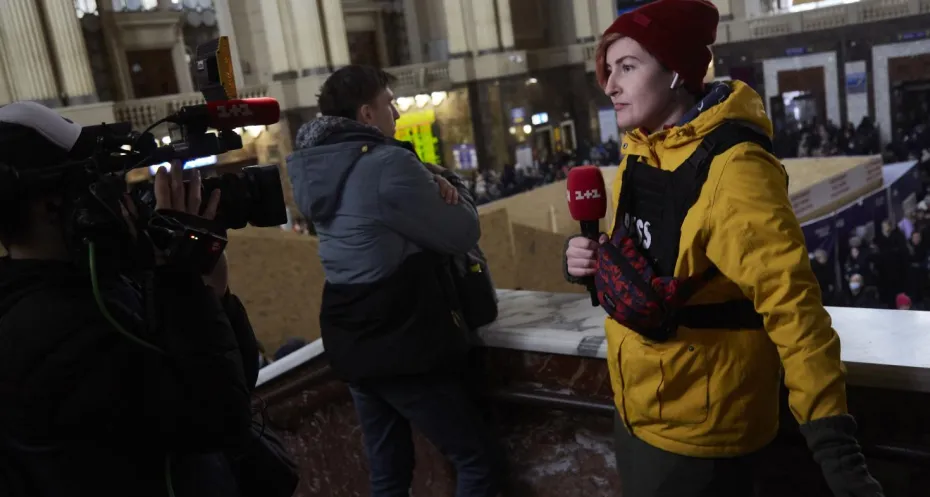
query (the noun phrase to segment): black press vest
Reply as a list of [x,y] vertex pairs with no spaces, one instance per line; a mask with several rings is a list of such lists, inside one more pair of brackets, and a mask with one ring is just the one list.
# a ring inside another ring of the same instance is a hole
[[[663,277],[673,276],[679,253],[681,227],[688,212],[696,202],[707,179],[712,159],[738,144],[746,142],[756,143],[771,154],[772,148],[771,140],[760,132],[738,121],[726,121],[707,135],[688,159],[674,171],[665,170],[648,165],[640,156],[628,155],[615,218],[617,223],[623,223],[637,243],[640,252],[648,259],[657,275]],[[762,317],[756,312],[750,299],[742,299],[715,304],[685,306],[678,315],[678,325],[698,329],[757,329],[763,327]],[[709,279],[718,276],[719,270],[712,266],[703,276]]]

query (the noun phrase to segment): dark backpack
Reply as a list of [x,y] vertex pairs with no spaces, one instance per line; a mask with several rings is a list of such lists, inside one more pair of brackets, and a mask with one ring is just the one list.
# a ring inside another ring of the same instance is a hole
[[[749,299],[742,299],[716,304],[686,305],[696,292],[721,273],[714,265],[703,273],[687,278],[677,278],[672,275],[677,258],[681,223],[697,199],[706,180],[712,160],[739,143],[754,142],[771,154],[772,146],[769,138],[743,123],[728,121],[707,135],[692,155],[675,171],[648,171],[650,180],[634,186],[631,170],[645,167],[634,157],[628,157],[614,228],[609,241],[598,248],[595,280],[600,304],[615,321],[651,340],[661,342],[672,338],[680,325],[694,329],[760,329],[764,322]],[[663,213],[663,225],[656,228],[665,236],[664,245],[653,254],[644,254],[638,242],[637,228],[626,223],[624,216],[634,208],[634,203],[624,191],[628,188],[642,190],[650,197],[668,205],[668,213]]]
[[453,271],[453,276],[462,313],[467,326],[471,330],[490,324],[498,318],[498,301],[496,292],[485,256],[479,247],[475,246],[472,250],[460,257],[454,258]]

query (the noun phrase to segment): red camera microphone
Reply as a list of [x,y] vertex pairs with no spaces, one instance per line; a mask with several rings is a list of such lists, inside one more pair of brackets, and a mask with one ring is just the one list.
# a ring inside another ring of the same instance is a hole
[[[607,205],[607,194],[604,179],[598,166],[576,166],[569,171],[567,181],[567,199],[570,212],[573,219],[580,222],[582,235],[589,239],[597,241],[599,237],[599,220],[605,217]],[[593,306],[600,306],[594,281],[591,277],[586,284]]]
[[208,127],[220,130],[227,130],[250,126],[272,125],[278,123],[281,115],[279,103],[275,99],[265,97],[261,98],[235,99],[212,101],[203,104],[183,107],[174,115],[167,119],[170,122],[185,125],[202,124]]

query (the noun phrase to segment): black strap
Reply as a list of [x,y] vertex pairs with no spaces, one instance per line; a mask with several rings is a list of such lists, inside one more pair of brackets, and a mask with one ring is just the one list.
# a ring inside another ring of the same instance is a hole
[[715,304],[711,304],[687,306],[680,309],[676,316],[678,325],[693,329],[722,329],[729,330],[764,329],[764,321],[762,316],[756,312],[752,301],[745,299],[731,301]]
[[[693,174],[691,188],[686,191],[675,192],[675,198],[684,199],[683,203],[677,204],[678,229],[677,233],[680,237],[680,226],[689,209],[696,202],[707,179],[713,159],[717,156],[742,143],[755,143],[771,154],[773,149],[772,141],[767,135],[746,123],[738,121],[726,121],[706,135],[699,146],[682,167],[690,169],[689,174]],[[755,311],[752,301],[745,299],[714,304],[695,306],[687,306],[678,311],[676,318],[679,325],[695,329],[755,329],[763,327],[763,318]],[[709,282],[721,273],[716,266],[712,266],[700,275],[704,283]],[[688,186],[679,182],[684,188]]]
[[726,121],[705,136],[695,151],[688,158],[682,167],[688,168],[693,176],[693,186],[688,193],[685,213],[696,202],[707,179],[713,159],[736,145],[747,142],[757,144],[771,154],[773,149],[771,139],[763,133],[746,123],[738,121]]
[[348,177],[363,157],[375,147],[380,144],[371,142],[367,142],[360,145],[358,149],[359,151],[357,155],[346,169],[342,171],[339,181],[339,190],[336,201],[337,205],[341,203],[341,199],[344,192],[344,188]]

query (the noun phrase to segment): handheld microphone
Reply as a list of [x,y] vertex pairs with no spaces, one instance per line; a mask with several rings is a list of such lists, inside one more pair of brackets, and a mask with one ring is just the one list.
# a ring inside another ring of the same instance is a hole
[[[568,205],[572,218],[580,222],[582,235],[589,239],[597,241],[599,237],[599,220],[606,216],[607,196],[604,179],[599,168],[595,166],[579,166],[572,168],[569,172],[567,180],[567,197]],[[586,285],[591,297],[592,306],[600,306],[594,281],[591,277]]]
[[280,119],[280,105],[275,99],[264,97],[262,98],[235,99],[212,101],[203,104],[184,107],[168,118],[169,122],[186,125],[197,124],[220,130],[228,130],[242,127],[268,125],[276,124]]

